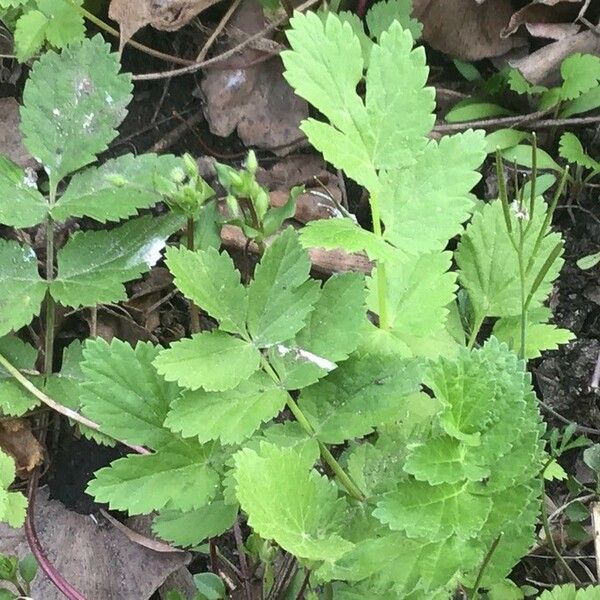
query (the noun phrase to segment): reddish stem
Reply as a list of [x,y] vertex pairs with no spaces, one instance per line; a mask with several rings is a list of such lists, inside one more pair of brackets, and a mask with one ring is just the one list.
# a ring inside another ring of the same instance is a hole
[[27,540],[32,553],[39,565],[41,569],[48,578],[56,587],[60,591],[70,600],[87,600],[84,596],[69,583],[56,569],[43,550],[35,529],[34,514],[34,507],[38,477],[37,469],[32,476],[28,488],[28,502],[27,517],[25,523],[25,531]]

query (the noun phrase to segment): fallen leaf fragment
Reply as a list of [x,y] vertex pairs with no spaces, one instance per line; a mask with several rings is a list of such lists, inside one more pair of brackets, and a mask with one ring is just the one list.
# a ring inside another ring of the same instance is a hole
[[[120,531],[109,525],[97,523],[91,516],[78,514],[67,510],[60,502],[48,499],[47,491],[39,490],[35,506],[35,518],[38,535],[43,548],[62,576],[88,600],[148,600],[170,574],[190,562],[190,553],[168,553],[156,552],[131,541]],[[23,529],[15,530],[1,523],[0,528],[0,553],[16,555],[21,558],[30,552]],[[32,585],[32,598],[47,600],[64,600],[64,596],[41,573]]]
[[513,14],[509,23],[502,33],[502,37],[507,37],[515,33],[524,24],[530,34],[535,37],[554,39],[558,40],[578,33],[581,25],[574,23],[583,5],[583,0],[534,0]]
[[[221,63],[224,69],[209,69],[200,87],[206,100],[204,110],[211,132],[222,137],[227,137],[236,130],[245,145],[271,150],[277,154],[284,155],[293,150],[294,141],[305,139],[299,128],[300,121],[308,116],[308,107],[306,102],[298,97],[282,76],[283,68],[281,61],[275,56],[266,58],[264,53],[248,47],[228,62]],[[243,31],[250,36],[263,30],[266,23],[261,4],[253,0],[244,0],[233,15],[230,25]],[[263,60],[258,64],[244,68],[235,67],[248,65],[258,60]],[[228,42],[223,50],[231,48],[235,43]]]
[[43,448],[32,433],[30,424],[27,419],[7,419],[0,422],[0,448],[5,452],[14,458],[17,470],[20,475],[30,473],[37,466],[43,462]]
[[121,36],[120,45],[121,49],[138,30],[148,25],[163,31],[175,31],[188,23],[197,15],[220,0],[111,0],[109,8],[109,17],[119,23]]

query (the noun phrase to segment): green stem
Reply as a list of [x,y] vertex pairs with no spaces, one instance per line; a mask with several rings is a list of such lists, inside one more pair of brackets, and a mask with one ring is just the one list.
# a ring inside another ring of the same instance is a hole
[[[196,304],[191,300],[189,301],[190,311],[190,327],[192,333],[197,333],[201,330],[199,310]],[[195,251],[195,221],[193,217],[188,217],[186,229],[186,239],[187,249],[191,251]]]
[[520,349],[519,356],[521,359],[525,359],[526,338],[527,316],[526,291],[526,275],[524,261],[524,246],[525,234],[523,230],[523,226],[522,221],[519,221],[519,233],[518,256],[518,260],[520,283],[521,309],[520,322]]
[[[45,300],[45,312],[44,375],[47,377],[51,375],[53,370],[55,316],[55,301],[48,290]],[[55,230],[54,221],[49,214],[46,219],[46,250],[45,277],[48,284],[54,279]],[[49,202],[50,208],[55,204],[57,191],[57,184],[50,181]]]
[[[92,13],[72,0],[66,0],[70,6],[79,12],[82,16],[102,30],[116,38],[120,38],[120,32],[109,25]],[[194,61],[183,59],[175,56],[169,55],[149,47],[130,39],[127,44],[151,56],[173,63],[188,66],[194,64]]]
[[471,333],[468,342],[467,347],[470,351],[473,348],[482,325],[485,318],[485,315],[476,315]]
[[473,587],[472,590],[471,600],[477,600],[479,595],[478,591],[485,572],[498,546],[503,534],[501,532],[495,539],[485,556],[477,576],[477,578]]
[[[389,320],[386,293],[386,286],[387,284],[385,263],[378,260],[377,265],[377,289],[378,299],[379,321],[379,327],[384,330],[389,329]],[[376,195],[372,194],[370,198],[370,202],[373,225],[373,230],[376,236],[382,238],[382,231],[378,199]]]
[[[365,496],[358,487],[346,473],[324,443],[317,440],[322,458],[326,462],[348,493],[357,500],[361,502],[365,500]],[[287,391],[286,403],[289,409],[297,421],[304,430],[311,438],[315,438],[315,431],[314,429],[298,405]],[[261,365],[263,369],[277,384],[281,383],[277,374],[266,358],[262,355],[261,360]]]

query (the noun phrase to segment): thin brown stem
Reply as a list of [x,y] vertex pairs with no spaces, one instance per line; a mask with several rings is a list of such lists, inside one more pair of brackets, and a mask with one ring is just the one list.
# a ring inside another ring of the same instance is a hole
[[[262,38],[269,34],[288,21],[287,13],[284,17],[277,19],[259,32],[247,38],[234,47],[214,57],[182,68],[164,72],[160,72],[141,74],[133,76],[133,80],[138,81],[161,79],[167,77],[173,77],[193,73],[204,68],[211,66],[230,58],[257,40]],[[296,11],[302,12],[322,1],[320,0],[307,0],[295,9]]]

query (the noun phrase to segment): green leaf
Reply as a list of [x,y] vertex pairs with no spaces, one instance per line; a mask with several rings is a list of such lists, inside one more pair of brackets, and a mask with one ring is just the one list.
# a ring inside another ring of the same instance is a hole
[[237,496],[243,509],[248,515],[248,523],[263,539],[273,539],[284,549],[298,557],[310,560],[334,561],[352,548],[352,544],[339,535],[343,523],[345,500],[337,497],[337,490],[335,484],[317,473],[301,454],[292,448],[281,448],[262,442],[259,453],[247,448],[241,450],[235,455]]
[[418,390],[422,373],[421,363],[415,360],[401,361],[395,358],[381,358],[374,356],[349,359],[325,379],[303,390],[298,400],[299,406],[315,430],[317,438],[322,442],[336,444],[352,438],[368,434],[379,424],[395,420],[403,406],[403,401],[409,394]]
[[220,577],[219,577],[213,573],[208,572],[206,573],[201,573],[194,575],[194,582],[203,599],[208,600],[220,600],[226,597],[226,592],[225,585]]
[[556,586],[550,590],[546,590],[540,595],[540,600],[600,600],[600,586],[591,586],[577,590],[573,584],[567,584],[560,586]]
[[37,258],[32,248],[26,245],[22,246],[15,241],[0,240],[0,336],[6,335],[12,330],[16,330],[29,323],[40,310],[40,306],[46,292],[47,286],[38,273]]
[[[424,48],[420,47],[413,49],[414,41],[409,31],[403,30],[399,22],[392,22],[388,30],[382,33],[379,42],[371,51],[369,68],[366,77],[367,86],[365,104],[374,138],[374,144],[370,151],[372,164],[378,169],[396,169],[414,164],[414,155],[425,147],[426,137],[434,124],[435,90],[426,86],[428,73]],[[346,56],[340,55],[338,59],[349,60]]]
[[160,217],[146,216],[132,220],[109,231],[98,231],[76,232],[58,252],[58,274],[50,284],[50,290],[53,298],[65,306],[93,306],[97,304],[115,302],[126,299],[125,282],[135,279],[148,270],[160,259],[162,250],[165,246],[167,238],[180,227],[182,219],[174,214]]
[[433,486],[425,482],[413,480],[401,484],[397,491],[389,493],[379,502],[373,514],[383,523],[387,525],[393,530],[403,530],[410,537],[425,537],[432,540],[442,540],[452,535],[459,535],[468,538],[473,536],[482,528],[492,507],[490,498],[473,493],[469,485],[464,483],[454,484],[444,484]]
[[100,222],[117,221],[135,215],[139,209],[151,207],[163,198],[155,183],[155,179],[158,175],[167,174],[180,163],[179,159],[171,155],[159,156],[152,154],[145,154],[138,156],[129,154],[108,161],[100,167],[90,168],[73,176],[65,192],[51,210],[51,215],[55,221],[65,221],[72,217],[90,217]]
[[496,152],[498,150],[504,150],[508,148],[511,148],[517,145],[524,139],[529,138],[529,133],[513,129],[500,129],[486,135],[485,139],[487,146],[487,154]]
[[186,391],[172,403],[171,409],[164,425],[186,437],[197,436],[200,442],[219,439],[224,444],[239,443],[252,434],[263,423],[273,418],[284,408],[287,395],[284,390],[276,386],[264,372],[257,372],[239,383],[237,387],[221,393],[209,392],[203,390]]
[[168,381],[175,381],[183,387],[196,390],[202,387],[207,391],[221,391],[233,389],[242,381],[248,378],[258,369],[261,357],[258,349],[252,344],[221,331],[205,331],[174,343],[170,348],[162,351],[154,361],[157,371]]
[[317,12],[325,24],[329,12],[336,12],[336,15],[342,23],[348,23],[351,27],[354,34],[360,41],[364,63],[365,66],[368,66],[371,52],[373,45],[373,41],[365,31],[364,21],[355,13],[347,10],[337,12],[331,9],[331,6],[328,11],[321,11]]
[[108,343],[101,339],[87,341],[84,351],[84,359],[81,368],[86,377],[81,393],[83,412],[87,417],[101,424],[102,431],[118,439],[126,440],[130,443],[156,448],[166,443],[172,438],[172,434],[164,428],[163,424],[168,412],[170,403],[179,396],[180,391],[177,385],[168,383],[158,376],[152,364],[161,349],[149,343],[138,342],[135,349],[125,342],[115,339]]
[[19,573],[23,580],[28,583],[32,583],[36,576],[38,571],[38,564],[35,558],[32,554],[27,554],[24,558],[20,560],[19,565]]
[[562,109],[559,114],[560,118],[567,118],[577,114],[585,113],[594,110],[600,106],[600,86],[596,86],[570,102],[565,102]]
[[[518,255],[509,238],[500,200],[485,205],[473,218],[462,237],[456,252],[456,260],[459,267],[459,280],[467,290],[476,315],[503,317],[521,315],[521,298]],[[536,250],[536,241],[543,225],[546,207],[542,200],[538,198],[532,226],[527,230],[528,221],[524,220],[523,262],[528,269],[525,280],[525,297],[529,293],[538,274],[558,244],[563,242],[559,233],[547,233]],[[534,295],[530,305],[530,310],[539,307],[547,297],[563,263],[562,258],[557,258],[552,264]],[[511,216],[513,231],[520,227],[517,215],[511,210]]]
[[512,68],[508,74],[508,84],[511,90],[521,95],[528,94],[540,94],[549,90],[545,86],[531,84],[522,74],[519,70]]
[[[560,344],[565,344],[575,338],[574,334],[568,330],[556,327],[556,325],[538,321],[528,316],[526,329],[525,358],[530,359],[541,357],[541,352],[549,350],[557,350]],[[498,320],[494,325],[493,334],[499,341],[507,343],[508,347],[516,351],[520,350],[521,330],[521,321],[520,317],[506,317]]]
[[48,20],[48,25],[46,31],[46,37],[49,43],[58,48],[62,48],[72,42],[78,41],[83,39],[85,35],[85,24],[83,15],[71,2],[79,6],[83,6],[83,0],[36,0],[39,10],[44,13]]
[[[501,152],[501,155],[506,161],[532,169],[532,146],[525,144],[519,144]],[[536,156],[537,154],[536,163],[538,169],[543,169],[553,170],[562,173],[563,169],[547,152],[537,147]]]
[[[0,365],[0,409],[3,415],[21,416],[39,404],[38,400],[21,386],[4,368]],[[0,337],[0,353],[14,366],[20,370],[30,370],[34,368],[38,351],[15,336]]]
[[14,33],[15,49],[15,53],[16,57],[19,62],[25,62],[34,56],[41,48],[45,42],[49,21],[47,17],[41,12],[37,10],[29,10],[18,19]]
[[383,239],[372,232],[362,228],[349,218],[334,218],[330,219],[320,219],[309,222],[300,230],[300,238],[304,247],[319,247],[329,250],[341,248],[350,253],[365,251],[371,260],[382,260],[393,262],[402,256],[395,249]]
[[13,600],[18,599],[18,598],[15,594],[8,590],[4,588],[0,588],[0,600]]
[[38,190],[35,179],[5,157],[0,154],[0,223],[17,228],[32,227],[42,222],[46,216],[48,208],[45,200]]
[[[315,14],[310,12],[305,15],[295,15],[290,22],[292,26],[287,33],[292,50],[281,53],[286,70],[284,76],[298,94],[314,106],[330,121],[330,125],[311,119],[303,121],[302,127],[312,143],[349,176],[368,187],[376,185],[376,175],[372,166],[369,150],[374,145],[374,137],[370,129],[369,119],[365,106],[355,90],[363,74],[363,61],[360,40],[353,32],[350,24],[344,23],[332,13],[328,13],[324,22]],[[319,49],[314,44],[314,39],[319,39]]]
[[300,245],[297,234],[289,227],[266,250],[260,263],[256,268],[254,278],[247,289],[249,305],[247,321],[248,331],[257,347],[264,347],[289,340],[302,328],[319,295],[319,287],[317,281],[307,281],[311,266],[308,254]]
[[67,175],[94,161],[99,153],[104,151],[117,134],[116,129],[125,116],[132,90],[130,75],[118,74],[120,66],[118,55],[110,52],[110,48],[98,34],[93,38],[72,44],[59,55],[51,51],[44,54],[34,65],[24,90],[21,114],[24,143],[31,154],[41,161],[49,174],[51,188]]
[[300,332],[296,339],[297,344],[305,350],[334,362],[344,360],[355,350],[360,340],[360,335],[366,322],[366,296],[364,275],[357,273],[347,273],[343,274],[335,274],[328,279],[323,286],[321,294],[308,318],[306,325]]
[[441,436],[428,440],[424,443],[416,444],[410,448],[404,468],[417,479],[427,482],[432,485],[437,485],[443,483],[454,484],[464,480],[473,481],[480,481],[489,475],[489,470],[478,463],[477,448],[473,449],[460,443],[457,439],[447,436]]
[[564,100],[572,100],[597,87],[600,80],[600,58],[589,54],[576,53],[567,57],[561,64],[561,74],[564,81],[560,89],[561,98]]
[[411,0],[383,0],[372,5],[366,16],[366,20],[369,32],[378,41],[383,33],[389,29],[394,21],[398,21],[404,29],[408,29],[415,40],[421,36],[423,28],[422,23],[411,17],[412,9],[412,4]]
[[130,455],[112,462],[110,466],[97,471],[93,480],[89,483],[86,491],[99,502],[107,502],[111,509],[127,511],[131,514],[147,514],[155,510],[160,510],[167,506],[172,509],[187,511],[205,506],[217,493],[219,477],[211,465],[212,445],[200,446],[193,444],[174,443],[151,455]]
[[471,99],[467,99],[457,103],[446,115],[445,120],[449,123],[467,122],[481,119],[485,119],[493,117],[511,115],[515,113],[499,105],[488,102],[483,102]]
[[232,527],[238,514],[238,507],[234,504],[228,504],[220,500],[215,500],[204,506],[190,512],[162,511],[153,521],[153,532],[162,538],[179,546],[185,547],[198,545],[206,540],[220,535]]
[[560,156],[569,162],[578,164],[587,169],[591,169],[595,172],[600,172],[600,163],[589,156],[585,151],[577,136],[570,132],[564,132],[560,139],[559,152]]
[[401,250],[412,255],[445,249],[448,240],[462,231],[462,224],[469,216],[474,204],[470,191],[481,178],[477,170],[485,158],[486,144],[483,131],[467,132],[442,138],[439,142],[429,141],[423,153],[416,156],[416,164],[409,169],[400,169],[384,177],[384,190],[380,198],[381,217],[385,225],[384,238]]
[[[386,305],[388,310],[389,332],[403,344],[411,348],[416,338],[426,338],[433,335],[443,327],[448,314],[448,306],[454,298],[456,287],[456,275],[449,271],[451,264],[451,254],[446,251],[408,258],[400,269],[387,278],[386,287]],[[368,308],[375,313],[379,312],[377,268],[368,280],[369,295],[368,300]],[[433,288],[437,291],[434,295],[430,292]]]
[[9,492],[8,488],[14,481],[16,474],[16,470],[14,461],[12,457],[0,450],[0,522],[5,522],[14,528],[18,528],[22,526],[25,520],[27,501],[23,494],[16,492]]
[[[428,75],[422,48],[413,49],[413,37],[396,22],[381,37],[380,44],[372,47],[367,75],[367,91],[365,105],[357,94],[356,87],[362,77],[363,63],[360,40],[353,32],[351,26],[329,13],[324,22],[315,15],[296,15],[291,21],[292,29],[287,33],[292,49],[282,55],[286,69],[285,76],[297,93],[317,108],[330,122],[325,123],[311,119],[305,120],[301,126],[311,142],[330,162],[373,192],[378,188],[377,170],[381,168],[397,168],[414,163],[412,154],[425,144],[425,136],[433,125],[434,98],[432,89],[424,87]],[[320,39],[318,52],[314,44],[314,39]]]
[[226,252],[219,253],[217,249],[211,248],[201,251],[193,252],[183,248],[170,247],[166,253],[166,263],[175,279],[175,284],[182,293],[220,322],[220,329],[234,333],[245,333],[245,325],[248,302],[246,290],[241,284],[239,271],[237,271],[231,258]]
[[589,255],[585,256],[577,260],[577,265],[580,269],[585,270],[590,269],[597,265],[600,261],[600,252]]

